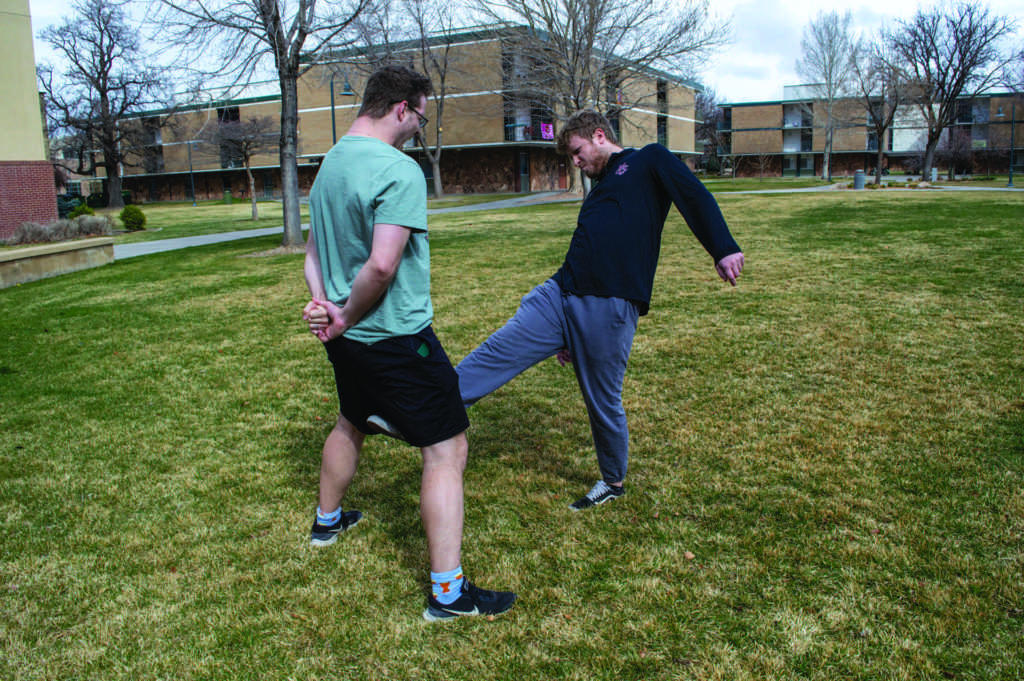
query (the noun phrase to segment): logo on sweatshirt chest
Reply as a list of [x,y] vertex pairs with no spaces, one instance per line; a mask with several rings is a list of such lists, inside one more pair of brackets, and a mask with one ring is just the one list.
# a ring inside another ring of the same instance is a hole
[[616,168],[615,173],[618,176],[624,175],[628,170],[628,164],[624,163]]

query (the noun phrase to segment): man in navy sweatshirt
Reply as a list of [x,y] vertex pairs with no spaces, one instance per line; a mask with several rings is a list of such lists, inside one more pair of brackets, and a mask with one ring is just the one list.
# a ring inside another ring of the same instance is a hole
[[702,246],[712,257],[720,277],[734,286],[744,264],[744,255],[732,237],[715,199],[690,170],[664,147],[653,143],[638,150],[621,148],[607,118],[589,109],[572,115],[558,135],[558,150],[597,183],[582,205],[564,263],[555,274],[524,297],[515,316],[464,359],[457,367],[463,401],[467,408],[540,361],[553,356],[572,363],[586,405],[602,477],[587,494],[569,506],[575,511],[595,506],[624,495],[630,436],[621,397],[623,381],[639,316],[648,313],[663,229],[671,204],[675,205]]

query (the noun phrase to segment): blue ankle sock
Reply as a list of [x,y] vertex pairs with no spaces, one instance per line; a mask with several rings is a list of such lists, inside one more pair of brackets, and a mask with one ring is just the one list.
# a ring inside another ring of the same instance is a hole
[[340,519],[342,510],[340,506],[332,512],[325,514],[318,505],[317,512],[317,520],[320,525],[329,526],[334,524]]
[[444,605],[452,603],[461,595],[462,585],[465,580],[460,566],[451,571],[442,573],[430,573],[432,584],[433,597],[440,603]]

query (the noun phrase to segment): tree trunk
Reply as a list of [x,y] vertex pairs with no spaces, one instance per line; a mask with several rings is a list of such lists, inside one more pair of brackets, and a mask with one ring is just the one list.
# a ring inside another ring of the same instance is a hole
[[570,192],[575,193],[582,193],[585,197],[589,192],[589,185],[587,179],[583,174],[581,170],[574,165],[572,165],[570,160],[570,165],[571,169],[569,175]]
[[280,80],[282,97],[281,112],[282,120],[280,142],[280,161],[283,202],[283,247],[303,247],[305,242],[302,235],[297,160],[297,76],[282,76]]
[[108,181],[108,202],[107,207],[112,209],[123,208],[124,204],[122,193],[122,181],[117,164],[105,165]]
[[258,212],[254,178],[251,169],[251,162],[247,159],[245,163],[245,167],[248,180],[251,202],[251,217],[252,221],[258,221]]
[[832,138],[832,130],[831,123],[829,123],[826,130],[826,136],[823,160],[823,178],[830,182],[832,178],[831,171],[831,160]]
[[439,154],[430,157],[434,184],[434,197],[438,199],[444,197],[444,191],[440,168]]
[[[882,170],[882,165],[884,161],[884,154],[883,145],[879,140],[876,160],[875,181],[876,186],[881,184]],[[881,140],[884,135],[884,131],[882,135],[877,135],[877,139]]]
[[921,164],[921,179],[927,181],[931,181],[932,173],[932,168],[935,164],[935,151],[939,146],[939,142],[942,138],[942,129],[935,131],[930,130],[928,133],[928,142],[925,146],[925,162]]
[[930,181],[932,167],[934,163],[935,151],[937,146],[938,138],[934,140],[929,140],[927,144],[921,170],[923,181]]

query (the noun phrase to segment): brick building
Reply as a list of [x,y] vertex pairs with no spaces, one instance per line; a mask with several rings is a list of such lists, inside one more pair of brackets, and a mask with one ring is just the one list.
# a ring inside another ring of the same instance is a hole
[[0,82],[4,82],[5,100],[0,110],[0,127],[5,131],[0,146],[0,239],[7,238],[24,222],[46,223],[57,219],[56,193],[53,168],[48,160],[41,105],[37,86],[31,23],[28,0],[0,0]]
[[[516,69],[526,68],[522,55],[510,54],[506,43],[494,30],[469,30],[446,39],[451,42],[443,124],[442,180],[445,193],[522,192],[565,189],[570,184],[568,160],[555,154],[553,142],[557,123],[551,115],[511,87]],[[209,132],[225,121],[244,121],[252,117],[270,116],[276,123],[280,116],[280,95],[276,81],[251,85],[243,95],[228,100],[208,91],[203,102],[186,107],[174,115],[173,126],[153,130],[149,145],[139,150],[131,166],[125,165],[123,181],[134,201],[181,200],[192,198],[249,197],[248,181],[240,162],[209,142]],[[348,128],[358,111],[367,72],[352,65],[353,53],[341,53],[317,63],[299,80],[299,180],[302,193],[310,189],[323,155]],[[630,82],[630,101],[642,99],[651,103],[622,112],[615,121],[624,143],[633,146],[659,141],[681,156],[694,157],[694,99],[697,86],[662,72],[648,71]],[[252,159],[257,197],[279,197],[281,188],[277,150],[271,148]],[[434,170],[422,150],[412,141],[405,150],[419,162],[430,182]],[[434,144],[436,109],[430,101],[426,113],[433,121],[426,129],[429,144]],[[143,127],[160,111],[137,118]],[[419,44],[406,45],[411,60]]]
[[[786,98],[778,101],[728,104],[722,105],[721,138],[725,141],[718,153],[731,161],[738,176],[766,176],[813,177],[822,175],[826,137],[826,118],[823,102],[808,96],[804,88],[786,88]],[[1024,107],[1020,93],[994,93],[972,98],[964,98],[957,109],[956,121],[946,129],[937,153],[936,166],[946,170],[952,164],[956,173],[1006,173],[1009,167],[1011,135],[1014,143],[1014,171],[1018,172],[1024,160],[1022,134],[1012,134],[1024,117]],[[831,166],[833,176],[853,175],[858,169],[872,174],[876,165],[879,141],[869,126],[862,102],[854,97],[837,101],[835,106]],[[926,137],[925,124],[915,106],[906,104],[898,110],[893,126],[882,141],[884,168],[897,173],[919,173]]]

